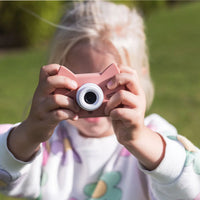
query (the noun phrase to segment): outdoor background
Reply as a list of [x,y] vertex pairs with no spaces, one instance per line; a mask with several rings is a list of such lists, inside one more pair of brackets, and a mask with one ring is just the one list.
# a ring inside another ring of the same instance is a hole
[[[145,20],[149,51],[152,78],[155,86],[155,97],[153,105],[147,114],[153,113],[157,113],[163,117],[175,126],[180,134],[184,135],[190,139],[194,144],[200,147],[200,55],[200,2],[190,1],[178,1],[161,1],[122,1],[130,6],[138,6]],[[60,17],[65,7],[66,2],[0,2],[0,106],[0,124],[5,123],[14,123],[24,120],[30,107],[31,99],[37,84],[40,67],[47,63],[49,43],[54,30],[52,26],[46,23],[34,16],[35,14],[54,23],[58,23]],[[7,198],[0,194],[0,200],[10,200],[13,198]],[[118,0],[114,2],[120,3]]]

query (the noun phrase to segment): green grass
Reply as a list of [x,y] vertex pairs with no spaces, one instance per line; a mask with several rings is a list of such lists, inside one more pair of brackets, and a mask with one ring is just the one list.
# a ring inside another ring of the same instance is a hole
[[45,49],[43,48],[42,50],[38,49],[21,51],[14,53],[10,52],[6,54],[3,53],[0,57],[0,97],[1,95],[0,102],[0,112],[1,110],[0,119],[0,123],[4,123],[8,122],[12,123],[23,120],[32,98],[33,93],[37,85],[39,74],[39,70],[42,65],[46,64],[46,58]]
[[192,4],[188,4],[166,11],[161,11],[150,17],[147,21],[148,41],[150,49],[150,56],[152,76],[155,84],[156,92],[154,103],[150,111],[158,113],[163,116],[169,121],[176,126],[180,134],[187,136],[191,140],[198,146],[200,146],[200,135],[199,133],[200,123],[200,59],[199,55],[200,51],[200,3],[199,2]]
[[[148,113],[156,112],[165,118],[174,125],[178,129],[179,133],[186,136],[199,147],[200,145],[200,135],[199,133],[200,123],[200,59],[199,55],[200,51],[200,3],[187,4],[170,10],[163,10],[153,14],[146,20],[150,59],[152,76],[154,81],[156,93],[153,105]],[[25,117],[34,91],[37,85],[39,70],[42,65],[46,64],[46,55],[45,48],[41,48],[10,53],[0,55],[0,123],[14,123],[23,120]],[[6,198],[0,195],[0,200],[11,200],[11,198]]]

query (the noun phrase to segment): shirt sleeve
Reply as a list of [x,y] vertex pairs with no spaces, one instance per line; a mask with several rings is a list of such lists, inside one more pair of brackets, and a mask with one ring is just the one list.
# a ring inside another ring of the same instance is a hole
[[184,200],[196,200],[200,199],[200,150],[196,147],[186,138],[184,136],[178,135],[175,128],[165,120],[158,115],[154,114],[155,115],[150,116],[146,125],[153,128],[155,132],[156,130],[163,138],[166,144],[165,155],[163,159],[157,168],[151,171],[145,170],[139,163],[139,167],[148,177],[151,189],[151,191],[157,200],[175,200],[179,199]]
[[[9,150],[7,146],[7,138],[10,132],[10,131],[19,124],[11,126],[10,126],[9,130],[6,125],[7,130],[8,129],[5,133],[1,132],[0,137],[0,192],[4,193],[6,195],[17,197],[35,198],[38,197],[40,190],[40,179],[41,171],[42,155],[41,150],[39,151],[35,157],[31,161],[27,162],[25,162],[21,161],[14,157],[14,156]],[[0,130],[2,130],[2,126],[0,126]],[[4,126],[3,130],[6,127]]]

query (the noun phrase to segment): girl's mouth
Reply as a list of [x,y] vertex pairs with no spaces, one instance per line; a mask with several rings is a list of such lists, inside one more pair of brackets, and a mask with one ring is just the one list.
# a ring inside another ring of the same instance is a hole
[[95,117],[97,118],[84,118],[84,120],[90,123],[98,123],[100,121],[100,117]]

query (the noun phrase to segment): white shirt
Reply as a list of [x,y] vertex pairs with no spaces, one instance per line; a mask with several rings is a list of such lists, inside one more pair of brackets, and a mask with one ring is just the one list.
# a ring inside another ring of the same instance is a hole
[[[37,198],[43,200],[140,200],[200,200],[200,155],[199,150],[190,143],[187,139],[182,136],[178,135],[176,129],[165,120],[156,114],[148,116],[145,120],[145,125],[162,135],[166,143],[165,156],[157,168],[152,171],[147,171],[140,165],[135,157],[131,154],[119,143],[114,135],[102,138],[88,138],[82,137],[74,127],[66,122],[61,122],[56,128],[54,133],[49,142],[43,144],[40,151],[33,160],[27,163],[16,159],[8,149],[6,143],[9,130],[0,136],[0,188],[2,192],[8,195],[22,197]],[[3,128],[8,129],[8,127],[0,126],[0,133]]]

